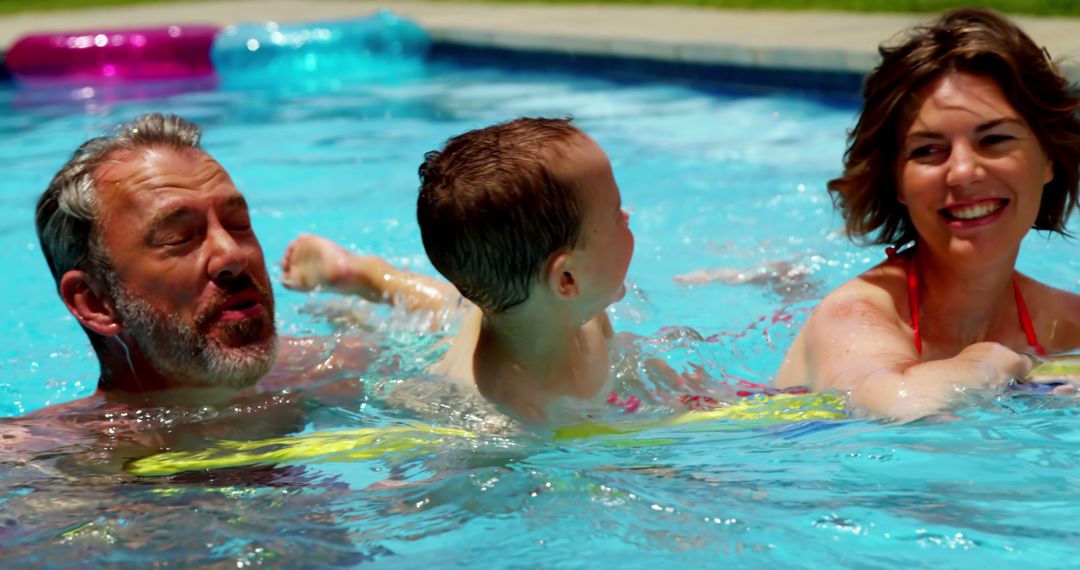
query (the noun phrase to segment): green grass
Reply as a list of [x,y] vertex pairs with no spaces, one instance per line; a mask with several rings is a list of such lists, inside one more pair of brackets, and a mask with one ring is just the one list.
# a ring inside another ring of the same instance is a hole
[[[670,5],[686,5],[721,8],[799,10],[829,10],[879,12],[938,12],[960,6],[983,6],[993,8],[1008,14],[1025,14],[1063,16],[1080,16],[1080,0],[975,0],[967,2],[952,0],[503,0],[509,3],[547,3],[581,4],[588,3]],[[0,14],[8,14],[21,12],[159,3],[174,3],[182,0],[0,0]]]
[[93,8],[97,7],[137,5],[171,3],[175,3],[183,0],[34,0],[30,1],[24,0],[0,0],[0,14],[10,14],[27,12]]

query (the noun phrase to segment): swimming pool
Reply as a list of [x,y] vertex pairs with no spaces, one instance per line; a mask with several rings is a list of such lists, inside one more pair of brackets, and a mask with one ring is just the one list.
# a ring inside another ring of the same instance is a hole
[[[352,461],[337,456],[286,467],[230,470],[168,479],[121,477],[65,464],[87,460],[65,450],[0,466],[0,530],[6,562],[43,567],[169,564],[191,566],[593,567],[647,568],[673,564],[744,567],[1064,566],[1079,553],[1080,436],[1076,401],[1012,393],[964,405],[950,421],[892,425],[854,420],[760,426],[721,421],[655,429],[630,437],[554,442],[496,435],[449,439],[414,452]],[[414,222],[416,170],[423,153],[460,131],[521,115],[570,115],[609,152],[637,240],[629,297],[612,309],[617,329],[643,335],[645,349],[680,365],[701,362],[715,378],[768,380],[809,309],[822,294],[882,259],[882,252],[849,245],[824,191],[825,181],[836,174],[855,105],[801,97],[471,66],[440,61],[391,81],[239,84],[152,100],[35,104],[10,86],[0,91],[0,147],[6,160],[0,226],[8,245],[0,326],[9,331],[2,361],[0,416],[15,415],[91,393],[97,367],[84,336],[56,298],[32,230],[32,204],[77,143],[141,112],[159,110],[182,114],[206,127],[205,147],[228,169],[247,198],[268,260],[278,260],[289,240],[302,231],[319,233],[420,271],[430,272]],[[1061,287],[1080,289],[1080,261],[1065,241],[1031,235],[1023,247],[1020,269]],[[795,279],[762,285],[683,284],[673,277],[713,268],[751,268],[772,261],[796,265]],[[280,329],[295,336],[331,332],[318,312],[330,298],[276,290]],[[321,409],[305,430],[331,431],[400,423],[403,416],[374,397],[358,410]],[[429,358],[432,352],[409,324],[378,310],[361,330],[406,357]],[[373,391],[386,379],[368,378]]]

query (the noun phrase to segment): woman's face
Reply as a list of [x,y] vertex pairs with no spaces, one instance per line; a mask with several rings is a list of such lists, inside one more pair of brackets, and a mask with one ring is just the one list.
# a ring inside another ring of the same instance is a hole
[[1022,239],[1038,215],[1044,185],[1053,179],[1052,164],[1026,120],[1012,107],[995,81],[987,77],[953,71],[919,91],[914,117],[903,138],[898,173],[898,198],[907,208],[921,244],[953,259],[965,257],[982,260],[1001,255],[1015,255]]

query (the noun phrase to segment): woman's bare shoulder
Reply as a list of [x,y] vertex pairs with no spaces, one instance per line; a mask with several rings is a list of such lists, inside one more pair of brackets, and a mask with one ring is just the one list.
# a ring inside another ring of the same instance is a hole
[[860,377],[855,373],[865,364],[866,356],[884,352],[891,354],[906,352],[910,347],[910,333],[901,312],[907,310],[903,265],[887,262],[873,268],[841,285],[824,298],[815,309],[794,343],[777,374],[776,384],[783,387],[795,385],[809,385],[817,389],[846,386],[850,388],[852,378]]
[[1021,276],[1021,288],[1035,324],[1038,336],[1049,353],[1060,353],[1074,351],[1080,349],[1080,294],[1051,286],[1027,277]]
[[862,319],[868,318],[873,319],[887,318],[893,320],[899,317],[901,310],[906,310],[903,267],[899,263],[885,262],[844,283],[826,296],[814,311],[810,321],[825,321],[839,319],[857,318]]

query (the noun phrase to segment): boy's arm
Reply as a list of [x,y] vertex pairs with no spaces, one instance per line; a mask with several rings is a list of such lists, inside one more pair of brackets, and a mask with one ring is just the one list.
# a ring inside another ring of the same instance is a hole
[[459,301],[461,296],[453,286],[443,281],[394,267],[383,259],[376,256],[360,256],[325,238],[306,234],[298,237],[289,245],[282,261],[283,274],[282,281],[287,288],[304,291],[320,287],[340,293],[357,295],[369,301],[402,306],[408,310],[439,310]]

